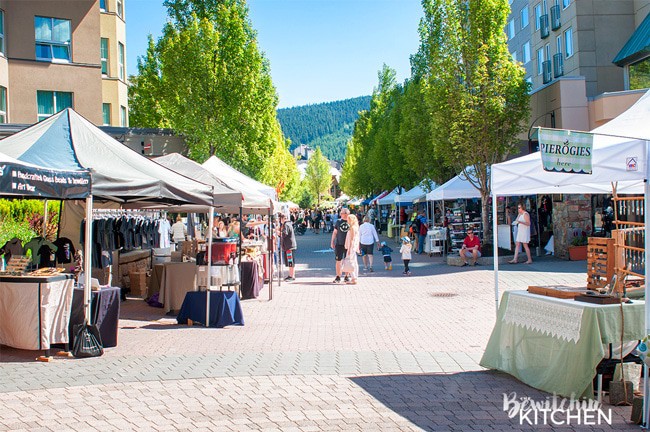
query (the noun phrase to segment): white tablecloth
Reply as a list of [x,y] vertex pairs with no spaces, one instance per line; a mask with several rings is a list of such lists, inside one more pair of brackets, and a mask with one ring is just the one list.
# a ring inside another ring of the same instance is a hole
[[0,344],[20,349],[33,350],[45,350],[50,348],[51,344],[60,343],[67,343],[69,339],[68,328],[72,302],[74,283],[72,279],[57,280],[50,282],[38,282],[31,278],[29,282],[0,282]]

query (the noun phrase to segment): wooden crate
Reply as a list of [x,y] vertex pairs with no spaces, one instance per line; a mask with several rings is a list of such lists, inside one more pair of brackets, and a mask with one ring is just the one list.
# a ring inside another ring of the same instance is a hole
[[572,299],[579,295],[585,294],[586,288],[584,287],[574,287],[562,285],[546,285],[544,286],[528,286],[528,292],[535,294],[558,298],[568,299]]
[[611,238],[589,237],[587,251],[587,287],[590,289],[600,288],[606,285],[612,278],[615,273],[615,239]]

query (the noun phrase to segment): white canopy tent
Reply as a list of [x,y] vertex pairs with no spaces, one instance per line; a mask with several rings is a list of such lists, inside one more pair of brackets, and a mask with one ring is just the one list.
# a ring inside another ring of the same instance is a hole
[[395,204],[395,199],[398,194],[398,188],[396,188],[392,190],[392,191],[376,201],[377,205],[378,205],[382,206]]
[[[493,213],[496,213],[496,201],[498,196],[538,193],[612,193],[612,183],[617,184],[617,191],[623,193],[645,193],[645,203],[644,214],[650,214],[650,185],[646,180],[650,178],[650,93],[646,93],[642,98],[623,114],[605,125],[593,130],[594,135],[592,151],[592,174],[581,174],[548,172],[543,170],[541,156],[539,152],[492,166],[491,180],[492,184]],[[646,266],[645,287],[646,309],[645,318],[646,334],[650,334],[650,285],[648,281],[648,267]],[[498,308],[499,297],[498,272],[498,246],[494,244],[495,300]],[[645,263],[650,262],[650,225],[646,221],[645,244]],[[496,214],[493,214],[493,226],[496,233]],[[647,418],[647,402],[644,411],[644,418]],[[648,383],[647,378],[645,388],[648,395]],[[631,157],[636,164],[631,166]]]
[[274,201],[278,200],[277,194],[275,188],[257,181],[235,169],[214,155],[201,165],[227,185],[233,189],[245,192],[257,192],[265,195]]
[[429,201],[451,200],[458,199],[467,199],[480,198],[480,192],[467,178],[462,172],[439,187],[433,190],[426,195],[426,199]]
[[402,194],[395,197],[395,202],[402,204],[408,204],[412,203],[416,200],[424,198],[427,194],[427,191],[422,185],[418,185],[407,191]]

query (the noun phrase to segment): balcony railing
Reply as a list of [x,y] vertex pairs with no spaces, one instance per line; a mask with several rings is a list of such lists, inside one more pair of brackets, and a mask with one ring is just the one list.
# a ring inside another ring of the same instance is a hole
[[548,14],[543,14],[545,15],[541,15],[539,19],[540,23],[540,35],[542,39],[548,37],[550,33],[549,28],[549,18]]
[[549,83],[552,79],[551,62],[552,61],[548,60],[542,63],[543,71],[543,83],[545,84]]
[[551,16],[551,28],[552,30],[556,30],[560,28],[561,26],[561,12],[560,7],[559,5],[555,5],[550,8]]
[[564,75],[563,60],[563,55],[562,53],[558,53],[554,55],[553,56],[553,61],[554,77],[557,78]]

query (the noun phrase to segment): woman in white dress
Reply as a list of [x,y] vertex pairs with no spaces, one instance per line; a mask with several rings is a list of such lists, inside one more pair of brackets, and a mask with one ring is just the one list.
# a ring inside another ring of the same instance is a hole
[[518,203],[518,216],[516,220],[517,228],[515,254],[513,260],[508,262],[515,265],[518,261],[518,254],[521,246],[523,246],[527,256],[526,264],[531,264],[532,262],[531,254],[529,249],[531,221],[529,213],[525,209],[523,203]]

